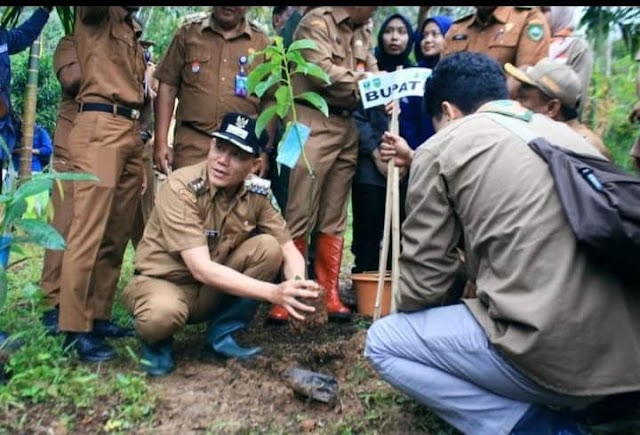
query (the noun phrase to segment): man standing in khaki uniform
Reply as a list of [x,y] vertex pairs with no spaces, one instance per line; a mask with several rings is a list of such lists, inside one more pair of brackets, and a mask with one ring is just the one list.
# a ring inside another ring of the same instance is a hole
[[[463,51],[481,52],[491,56],[502,65],[508,62],[518,67],[536,64],[540,59],[549,55],[550,33],[548,21],[539,7],[531,6],[478,6],[475,13],[464,17],[454,22],[447,33],[441,55],[441,59],[452,53]],[[510,91],[513,95],[515,84],[515,80],[508,82]]]
[[[172,352],[173,335],[187,323],[211,321],[207,334],[207,340],[214,352],[224,357],[246,359],[260,352],[261,348],[242,348],[231,335],[250,324],[261,300],[284,305],[289,313],[299,319],[303,318],[299,311],[313,311],[313,307],[301,303],[296,298],[317,297],[318,284],[305,279],[305,261],[293,243],[284,220],[273,204],[267,181],[251,175],[260,164],[261,141],[255,134],[255,120],[241,113],[229,113],[224,117],[220,128],[214,135],[207,160],[172,172],[159,190],[157,202],[136,253],[136,270],[124,293],[126,307],[133,317],[143,350],[143,369],[151,376],[165,375],[175,368]],[[286,281],[278,285],[271,282],[282,268]]]
[[543,58],[534,66],[527,67],[524,71],[509,63],[505,64],[504,71],[521,83],[516,92],[516,98],[522,106],[536,113],[544,114],[557,121],[564,122],[593,145],[609,160],[613,160],[613,156],[600,137],[579,121],[578,117],[583,88],[579,77],[572,67],[566,64],[560,63],[550,58]]
[[[154,205],[156,186],[156,179],[153,162],[153,136],[149,130],[144,130],[141,132],[144,143],[143,159],[144,175],[144,185],[142,194],[134,218],[131,240],[133,248],[135,249],[141,237]],[[158,81],[153,76],[156,66],[152,59],[150,48],[156,43],[150,41],[141,39],[140,42],[144,50],[144,54],[146,63],[145,80],[145,88],[153,102],[157,94],[158,86]]]
[[[339,296],[339,276],[342,258],[348,198],[352,179],[355,173],[358,150],[358,131],[352,113],[359,103],[358,82],[366,77],[369,73],[378,71],[377,62],[371,51],[371,34],[366,25],[377,8],[372,6],[350,6],[346,7],[318,7],[307,12],[302,18],[294,35],[294,40],[310,39],[316,42],[318,48],[302,52],[307,60],[319,66],[329,75],[331,85],[326,85],[310,75],[296,74],[293,78],[294,94],[298,95],[310,91],[317,92],[324,97],[329,106],[328,118],[314,108],[310,107],[300,100],[296,100],[296,109],[299,122],[310,127],[311,131],[305,147],[305,152],[315,177],[310,176],[304,160],[300,158],[290,174],[288,200],[285,214],[295,243],[299,250],[306,256],[308,236],[317,230],[315,263],[314,268],[317,281],[327,292],[327,309],[330,318],[350,318],[350,310],[341,303]],[[287,320],[287,311],[277,306],[270,311],[270,318],[279,321]]]
[[[81,72],[73,35],[65,35],[59,42],[54,53],[53,62],[56,76],[61,86],[62,92],[54,136],[53,168],[60,172],[71,172],[73,167],[68,146],[68,136],[79,107],[75,99],[80,83]],[[43,291],[45,303],[49,309],[43,313],[42,323],[49,334],[56,334],[58,329],[60,289],[60,276],[64,251],[58,250],[45,250],[40,286]],[[73,186],[71,182],[55,183],[51,196],[54,213],[51,224],[66,240],[73,217]]]
[[80,7],[76,9],[75,31],[76,48],[82,74],[76,100],[80,106],[68,138],[68,146],[74,171],[95,174],[100,180],[96,182],[73,182],[73,205],[74,213],[62,262],[59,329],[66,332],[65,348],[74,348],[82,361],[105,361],[115,357],[115,351],[103,338],[110,336],[122,336],[122,329],[110,321],[111,313],[125,247],[131,235],[131,224],[140,193],[142,182],[142,154],[143,148],[141,119],[145,119],[143,110],[150,110],[150,99],[145,99],[144,86],[145,63],[142,48],[137,38],[131,14],[139,7]]
[[[179,28],[167,50],[157,66],[154,76],[160,81],[155,107],[155,125],[154,162],[158,169],[166,174],[173,170],[205,160],[209,150],[211,135],[219,126],[222,118],[228,112],[240,112],[256,118],[262,109],[262,102],[254,95],[248,95],[247,76],[252,69],[263,62],[263,57],[257,57],[250,66],[248,59],[250,53],[263,50],[271,42],[266,34],[246,19],[247,6],[215,6],[211,15],[189,21]],[[175,141],[171,150],[168,141],[168,132],[173,113],[176,97],[179,101],[175,117],[176,123]],[[260,176],[266,174],[268,159],[263,158]],[[268,131],[271,138],[275,137],[275,121],[270,124]]]

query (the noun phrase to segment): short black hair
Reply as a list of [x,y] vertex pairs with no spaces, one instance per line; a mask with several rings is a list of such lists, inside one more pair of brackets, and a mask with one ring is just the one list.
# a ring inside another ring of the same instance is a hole
[[274,6],[272,10],[272,17],[274,16],[283,14],[287,9],[290,6]]
[[439,119],[442,115],[442,102],[447,101],[457,106],[465,116],[475,112],[480,106],[489,101],[504,99],[509,99],[509,94],[506,82],[506,77],[499,63],[488,55],[477,52],[457,52],[449,55],[440,60],[425,83],[424,102],[425,110],[429,116]]

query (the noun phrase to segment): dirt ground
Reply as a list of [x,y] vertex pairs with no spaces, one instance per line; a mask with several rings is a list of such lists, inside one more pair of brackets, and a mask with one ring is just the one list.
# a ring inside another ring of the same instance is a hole
[[[148,381],[159,400],[152,416],[143,425],[120,433],[161,435],[188,434],[377,434],[448,433],[421,428],[425,410],[405,399],[399,401],[397,393],[377,376],[363,356],[364,341],[371,319],[355,313],[349,322],[330,322],[317,328],[300,330],[288,324],[278,325],[267,322],[270,305],[264,303],[248,329],[235,335],[241,345],[262,347],[263,353],[247,361],[221,360],[208,351],[205,341],[206,324],[189,326],[175,337],[174,351],[177,368],[171,374]],[[58,417],[51,415],[50,404],[35,404],[28,409],[11,411],[25,414],[21,417],[30,421],[20,433],[61,435],[78,434],[101,434],[117,399],[113,398],[101,403],[88,414],[79,414],[77,409],[68,412],[75,417],[72,431],[68,431]],[[298,394],[285,382],[284,373],[293,366],[334,377],[339,387],[336,402],[327,404]],[[123,357],[105,364],[102,369],[128,371],[139,369],[130,358]],[[354,305],[353,294],[345,291],[351,283],[342,279],[343,299],[349,305]],[[10,421],[20,420],[20,416],[7,416]]]
[[[363,346],[370,319],[355,314],[349,322],[331,322],[317,328],[300,331],[290,325],[274,325],[267,321],[269,306],[263,306],[247,331],[236,335],[242,345],[261,346],[263,351],[259,356],[244,362],[233,360],[221,361],[210,355],[204,348],[201,336],[193,336],[177,341],[175,346],[177,369],[169,376],[151,381],[160,389],[162,398],[153,423],[145,431],[155,434],[219,433],[228,434],[360,433],[367,418],[367,410],[360,397],[388,387],[379,380],[363,356]],[[294,392],[284,379],[285,372],[292,366],[335,377],[339,387],[337,402],[329,404],[312,400]],[[377,428],[375,432],[393,434],[406,433],[406,415],[399,414],[395,417],[386,415],[384,427]]]

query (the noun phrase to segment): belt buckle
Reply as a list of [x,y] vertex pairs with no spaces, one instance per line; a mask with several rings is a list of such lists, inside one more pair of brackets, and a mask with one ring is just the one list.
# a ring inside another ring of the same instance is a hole
[[141,114],[139,110],[135,109],[132,109],[131,112],[131,119],[133,120],[137,120],[139,119]]

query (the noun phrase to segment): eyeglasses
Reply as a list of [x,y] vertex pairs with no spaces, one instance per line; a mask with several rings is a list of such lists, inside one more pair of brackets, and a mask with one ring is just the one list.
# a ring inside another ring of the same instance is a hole
[[441,32],[434,31],[432,32],[424,32],[422,35],[423,40],[429,36],[430,36],[435,39],[443,35],[442,34]]

